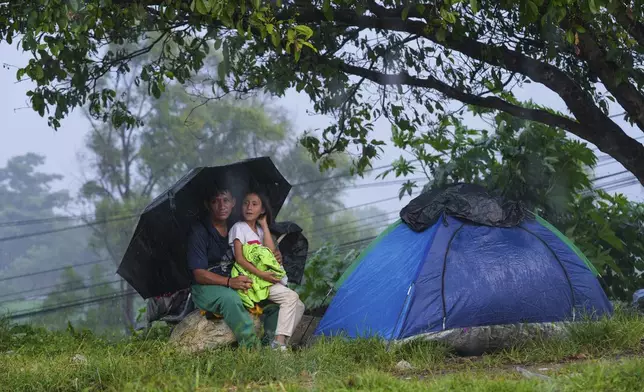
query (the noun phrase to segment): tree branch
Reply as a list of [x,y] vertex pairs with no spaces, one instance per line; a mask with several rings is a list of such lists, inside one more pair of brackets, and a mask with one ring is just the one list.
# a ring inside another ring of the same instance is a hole
[[[427,24],[422,22],[392,17],[377,18],[357,15],[354,11],[342,10],[333,16],[339,21],[354,26],[415,34],[428,39],[435,43],[457,51],[471,58],[527,76],[537,82],[542,83],[560,96],[577,119],[596,129],[604,129],[609,128],[618,132],[623,132],[615,123],[602,113],[588,94],[563,72],[556,67],[504,47],[487,44],[463,37],[455,37],[452,33],[447,33],[444,40],[440,39],[432,32]],[[307,10],[302,12],[300,17],[309,23],[314,22],[317,10]]]
[[[437,44],[459,52],[471,58],[524,75],[535,81],[543,84],[561,97],[575,117],[584,126],[572,121],[564,128],[593,143],[606,153],[632,168],[634,164],[625,162],[632,160],[619,152],[626,140],[633,141],[622,129],[599,109],[590,95],[586,92],[562,71],[552,65],[529,57],[505,47],[482,43],[466,37],[457,37],[448,32],[444,39],[439,39],[426,23],[397,17],[388,17],[376,18],[357,14],[352,10],[343,9],[334,11],[334,21],[350,26],[372,29],[404,32],[421,36]],[[300,8],[296,20],[300,23],[318,23],[326,19],[321,11],[314,8]],[[644,157],[644,151],[637,154]],[[380,13],[385,14],[390,11]]]
[[628,8],[621,2],[616,2],[619,4],[613,14],[617,21],[638,43],[644,49],[644,24],[639,22],[633,18],[632,11]]
[[344,72],[370,80],[381,85],[398,85],[402,84],[435,90],[443,94],[449,98],[457,100],[467,104],[479,106],[491,109],[501,110],[523,119],[541,122],[546,124],[575,132],[587,132],[585,127],[577,122],[565,117],[548,112],[544,110],[525,108],[508,102],[497,97],[482,97],[462,91],[443,82],[431,76],[423,79],[414,77],[405,72],[396,74],[387,74],[372,70],[340,62],[339,67]]
[[500,110],[519,118],[535,121],[567,130],[584,139],[596,145],[602,151],[609,153],[626,168],[638,177],[640,181],[644,180],[644,168],[637,165],[638,160],[644,159],[644,146],[623,132],[610,132],[600,133],[568,118],[538,109],[530,109],[515,105],[496,97],[482,97],[461,91],[435,78],[431,77],[424,79],[413,77],[406,73],[386,74],[340,62],[335,65],[344,72],[365,78],[381,85],[397,85],[402,84],[435,90],[450,98],[469,104],[492,109]]
[[644,97],[625,77],[620,81],[615,71],[620,69],[616,65],[609,63],[605,58],[604,52],[597,44],[589,33],[578,34],[580,51],[579,56],[586,60],[592,72],[597,75],[610,93],[613,94],[621,106],[630,114],[641,130],[644,130]]

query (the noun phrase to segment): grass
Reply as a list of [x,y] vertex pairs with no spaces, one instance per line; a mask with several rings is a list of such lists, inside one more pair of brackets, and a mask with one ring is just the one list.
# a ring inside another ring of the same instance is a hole
[[[465,358],[456,356],[442,345],[428,342],[414,342],[387,350],[384,344],[376,340],[343,341],[339,340],[322,341],[309,348],[283,354],[267,350],[255,351],[220,349],[193,355],[181,354],[167,344],[167,335],[158,331],[113,342],[79,331],[53,332],[30,326],[15,326],[0,323],[0,391],[145,391],[276,390],[368,390],[415,391],[426,390],[527,391],[644,390],[640,377],[644,362],[644,317],[618,311],[612,319],[580,323],[571,328],[570,338],[559,340],[538,339],[512,349],[479,357]],[[549,380],[526,377],[516,370],[517,365],[548,376]],[[402,360],[409,362],[414,368],[400,371],[395,365]]]

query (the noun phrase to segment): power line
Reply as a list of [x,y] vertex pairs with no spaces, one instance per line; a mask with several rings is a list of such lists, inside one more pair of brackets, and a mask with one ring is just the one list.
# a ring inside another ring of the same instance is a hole
[[386,216],[394,213],[398,213],[399,209],[395,210],[370,216],[349,221],[330,225],[329,226],[325,226],[315,230],[316,233],[322,232],[323,233],[327,232],[332,229],[344,226],[351,224],[373,219],[374,218]]
[[22,220],[10,221],[0,222],[0,227],[8,227],[28,225],[35,224],[41,224],[57,222],[61,221],[78,220],[82,219],[85,216],[81,215],[74,216],[73,214],[69,216],[58,216],[47,218],[38,218],[34,219]]
[[620,175],[628,173],[631,173],[627,170],[623,170],[625,171],[622,171],[605,175],[593,178],[593,179],[590,180],[593,182]]
[[640,181],[631,177],[625,177],[627,178],[622,178],[614,181],[603,184],[601,186],[589,191],[586,191],[585,194],[588,194],[596,190],[601,190],[605,191],[623,188],[628,185],[625,184],[631,185],[639,182]]
[[353,209],[381,203],[386,201],[397,200],[401,199],[397,196],[387,198],[374,201],[353,206],[347,207],[333,211],[330,211],[322,213],[306,216],[300,219],[318,218],[317,217],[325,216]]
[[[338,248],[343,248],[347,246],[355,245],[361,243],[375,239],[378,236],[370,236],[368,237],[352,241],[343,244],[339,244],[335,246]],[[325,245],[314,250],[308,252],[306,256],[309,256],[319,251],[320,250],[325,248]]]
[[[83,286],[62,290],[55,291],[47,293],[47,296],[49,296],[68,293],[71,292],[91,289],[92,288],[104,286],[122,282],[122,279],[117,279],[117,280],[106,282],[100,282],[85,286]],[[18,302],[24,299],[11,299],[9,300],[0,301],[0,305],[5,303]],[[57,285],[57,286],[61,286],[67,284],[71,284],[71,282],[65,282]]]
[[[83,219],[88,217],[88,215],[72,215],[68,216],[61,216],[46,218],[0,222],[0,227],[9,227],[58,222]],[[419,178],[404,179],[381,182],[376,181],[371,183],[348,185],[344,187],[324,188],[317,190],[320,192],[334,191],[352,189],[361,189],[365,188],[387,186],[410,181],[419,181],[425,179],[425,177],[417,177]],[[328,181],[339,178],[349,177],[353,174],[350,172],[334,176],[313,180],[292,185],[293,188]],[[610,161],[601,165],[597,165],[595,168],[618,162],[613,158],[607,155],[598,158],[599,162]],[[57,229],[50,232],[56,232],[70,230],[85,227],[90,224],[79,225]],[[365,170],[367,172],[388,168],[393,166],[393,164],[389,164]],[[91,222],[91,225],[108,223],[110,219],[98,220]],[[129,212],[133,213],[122,218],[126,219],[138,217],[141,214],[133,214],[134,210]],[[33,235],[38,235],[38,233],[34,233],[24,236],[15,238],[27,238]],[[644,136],[633,138],[635,140],[643,140]],[[597,148],[592,149],[593,152],[602,152]],[[415,162],[419,160],[416,159],[409,162]],[[47,234],[49,230],[41,233]],[[610,117],[620,116],[619,114]],[[444,153],[439,155],[446,155]]]
[[[3,294],[0,298],[4,298],[26,294],[49,289],[56,288],[64,284],[72,284],[85,282],[89,279],[86,277],[81,277],[83,278],[71,280],[63,283],[58,283],[46,286],[44,286],[8,293]],[[116,274],[116,272],[111,272],[100,275],[96,278],[100,280],[112,276]],[[48,295],[52,294],[51,293],[45,293]],[[88,278],[92,280],[92,277]]]
[[[52,312],[68,308],[81,306],[119,298],[131,295],[139,294],[135,291],[128,291],[130,292],[120,293],[115,295],[111,295],[90,297],[82,300],[69,302],[45,308],[22,312],[9,316],[9,319],[17,319],[40,314]],[[337,247],[344,247],[359,244],[376,238],[376,236],[371,236],[369,237],[337,245]],[[62,291],[61,293],[70,291],[74,290],[68,290],[66,291]],[[315,252],[315,251],[309,253],[309,255]]]
[[[80,301],[58,305],[47,308],[24,312],[10,316],[10,319],[17,319],[39,314],[51,312],[67,308],[81,306],[118,298],[138,294],[134,291],[128,292],[110,296],[100,297],[102,296],[90,298]],[[352,245],[357,245],[377,238],[377,235],[368,237],[336,245],[336,248],[343,249]],[[325,247],[322,247],[307,253],[308,256],[312,255]],[[639,182],[636,180],[629,180],[632,182]],[[613,188],[619,188],[619,186],[615,187]]]
[[[0,278],[0,282],[19,278],[42,274],[59,271],[63,270],[67,268],[73,268],[81,266],[95,264],[106,261],[111,260],[108,258],[106,259],[97,260],[84,263],[74,264],[52,269],[48,270],[44,270],[32,273],[27,273],[20,275],[15,275],[13,276]],[[313,215],[305,217],[299,218],[302,219],[314,218],[317,217],[327,215],[342,211],[358,208],[383,202],[391,200],[398,199],[397,195],[396,197],[389,198],[378,200],[371,202],[344,208],[339,210],[332,211],[322,214]],[[0,242],[2,242],[3,238],[0,238]]]
[[318,190],[318,192],[337,191],[347,190],[362,189],[368,188],[379,187],[402,184],[409,181],[417,181],[426,180],[426,177],[418,177],[414,178],[406,178],[397,180],[365,183],[366,184],[358,184],[348,187],[324,188]]
[[[49,234],[67,231],[85,227],[89,227],[94,225],[126,220],[138,217],[138,215],[131,215],[127,216],[122,216],[104,220],[91,222],[89,223],[49,230],[5,237],[0,238],[0,243],[15,240],[39,236]],[[396,195],[396,197],[374,201],[360,205],[348,207],[339,210],[331,211],[321,214],[304,217],[303,219],[318,217],[352,209],[375,204],[399,198]]]
[[321,238],[326,238],[334,236],[341,236],[364,232],[364,231],[368,230],[376,230],[382,227],[386,227],[392,223],[389,219],[384,223],[381,221],[373,222],[369,222],[354,228],[350,228],[336,232],[327,233]]
[[[312,184],[317,183],[328,181],[335,179],[349,177],[354,176],[352,175],[356,174],[349,170],[349,172],[325,178],[308,181],[303,182],[291,185],[294,187],[298,187]],[[364,173],[388,168],[393,167],[393,164],[387,164],[389,165],[378,166],[380,167],[370,168],[363,171]]]
[[[89,215],[71,215],[67,216],[58,216],[54,217],[0,222],[0,227],[4,227],[23,226],[27,225],[49,223],[82,219],[90,217]],[[344,187],[326,188],[319,189],[318,192],[341,190],[348,189],[360,189],[364,188],[386,186],[404,182],[407,181],[420,180],[424,178],[394,180],[386,182],[377,181],[363,184],[348,185]],[[61,231],[84,227],[87,225],[102,224],[110,221],[106,219],[104,220],[96,220],[87,224],[57,229]],[[291,185],[293,187],[306,185],[318,182],[329,181],[329,180],[345,176],[344,174],[337,176],[315,180],[308,182]],[[126,219],[139,217],[141,214],[134,214],[133,211],[129,211],[130,215],[123,215],[115,217]],[[393,165],[387,165],[367,170],[377,170],[388,167]]]
[[98,224],[102,224],[126,220],[131,219],[138,217],[138,215],[123,216],[108,219],[77,225],[37,232],[17,235],[5,237],[0,238],[0,243],[15,240],[33,237],[43,235],[62,232],[86,227],[90,227]]
[[[388,201],[399,199],[397,195],[393,197],[387,198],[361,204],[319,214],[311,215],[300,218],[301,220],[306,219],[329,215],[335,213],[376,204]],[[0,282],[17,278],[57,271],[71,267],[75,267],[107,261],[108,259],[101,260],[62,267],[51,270],[40,271],[33,273],[14,276],[10,277],[0,278]],[[625,173],[628,171],[620,171],[622,172],[615,173],[594,178],[590,181],[594,181],[608,178]],[[4,239],[0,239],[0,242],[8,240],[6,238]],[[326,228],[338,227],[336,226],[330,226]]]
[[113,295],[94,297],[84,300],[65,303],[59,305],[33,310],[22,312],[12,315],[7,318],[11,319],[18,319],[35,315],[53,312],[64,309],[98,303],[132,295],[136,295],[139,294],[135,291],[129,291],[127,292],[121,293]]
[[35,272],[27,273],[19,275],[15,275],[7,277],[0,278],[0,282],[21,278],[44,274],[52,272],[62,271],[68,268],[73,268],[102,263],[103,262],[112,260],[110,258],[101,259],[92,261],[75,264],[72,264],[52,269],[46,270],[42,270]]
[[[19,275],[8,277],[0,278],[0,282],[19,278],[63,270],[67,268],[71,268],[103,262],[110,260],[111,259],[104,259],[83,263],[71,265],[58,268]],[[353,209],[367,206],[398,199],[400,198],[396,195],[395,197],[387,198],[344,208],[319,214],[312,215],[300,218],[301,219],[315,218]],[[608,178],[627,173],[629,171],[622,171],[620,172],[606,175],[594,178],[590,181],[595,181]],[[349,222],[343,222],[343,223],[326,227],[328,229],[346,224]],[[31,236],[48,234],[50,232],[42,232],[40,233],[30,233]],[[7,241],[13,237],[6,237],[4,238],[0,238],[0,242]],[[357,221],[367,220],[373,218],[374,216],[366,218],[363,218]],[[120,217],[119,220],[126,219],[130,217]],[[614,184],[605,184],[606,187]],[[609,190],[617,189],[619,188],[612,188]],[[634,183],[629,183],[629,185],[634,184]],[[323,231],[326,228],[322,228]]]
[[604,191],[609,191],[622,188],[629,186],[638,184],[640,183],[639,180],[635,179],[633,179],[618,186],[614,186],[610,187],[604,189]]

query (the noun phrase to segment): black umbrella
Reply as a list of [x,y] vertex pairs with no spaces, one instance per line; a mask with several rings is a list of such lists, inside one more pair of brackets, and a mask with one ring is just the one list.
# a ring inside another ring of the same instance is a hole
[[[192,225],[206,214],[204,202],[207,190],[217,184],[226,184],[239,202],[248,189],[262,190],[268,197],[274,216],[278,213],[286,199],[291,187],[268,157],[261,157],[223,166],[195,168],[156,198],[145,208],[139,219],[137,226],[117,271],[143,298],[148,298],[174,292],[189,287],[191,281],[186,259],[187,249],[187,236]],[[230,218],[235,221],[239,217],[236,210]]]

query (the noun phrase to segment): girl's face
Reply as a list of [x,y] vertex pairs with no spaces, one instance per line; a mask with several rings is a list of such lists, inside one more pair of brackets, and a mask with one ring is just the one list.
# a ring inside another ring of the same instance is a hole
[[259,216],[265,212],[260,199],[258,195],[252,193],[247,195],[244,199],[242,206],[242,214],[245,221],[256,221],[259,217]]

